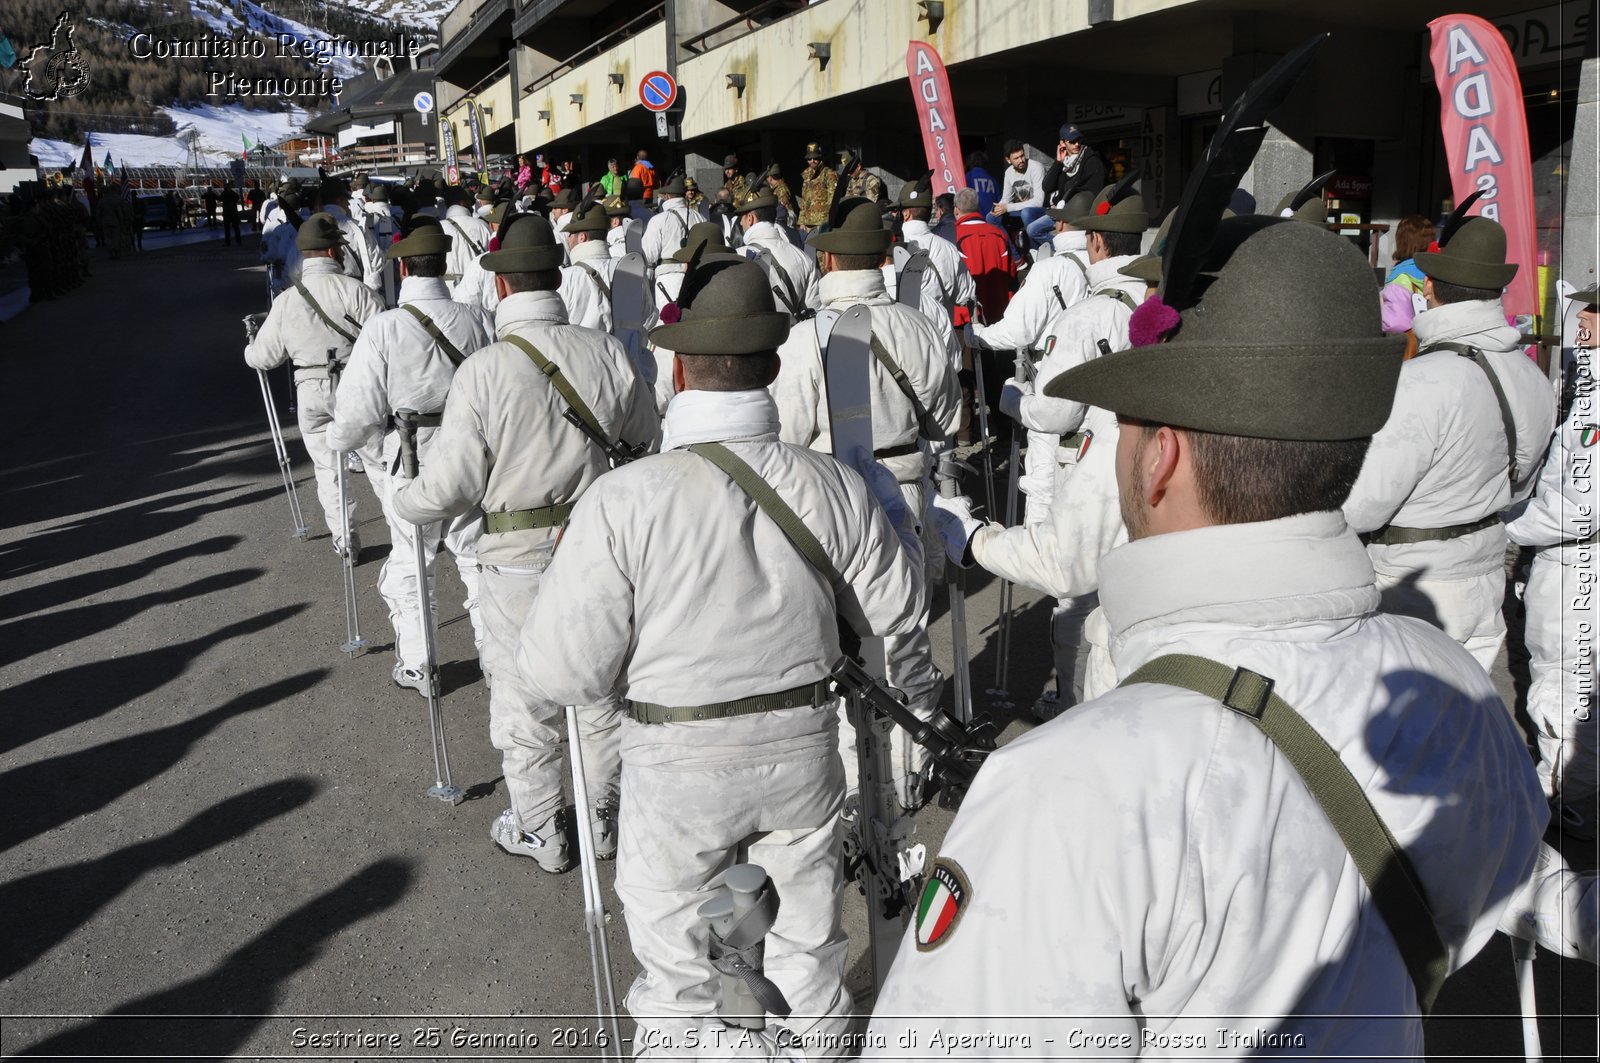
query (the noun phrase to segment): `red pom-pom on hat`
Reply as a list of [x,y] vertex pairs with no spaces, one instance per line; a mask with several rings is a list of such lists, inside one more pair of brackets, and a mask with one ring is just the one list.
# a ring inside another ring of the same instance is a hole
[[1111,202],[1107,201],[1099,204],[1096,208],[1097,215],[1104,215],[1108,214],[1111,208]]
[[681,318],[681,310],[676,302],[670,302],[663,306],[659,314],[660,321],[664,324],[670,325],[678,323]]
[[488,252],[495,252],[500,250],[500,239],[498,234],[491,236],[488,246]]
[[1437,240],[1436,240],[1430,242],[1427,250],[1431,253],[1439,254],[1441,250],[1441,246]]

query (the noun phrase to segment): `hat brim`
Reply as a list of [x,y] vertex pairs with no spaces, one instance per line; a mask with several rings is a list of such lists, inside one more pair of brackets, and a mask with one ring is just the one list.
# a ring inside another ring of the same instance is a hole
[[1600,304],[1600,288],[1591,288],[1586,290],[1576,291],[1567,297],[1571,301],[1593,308]]
[[416,233],[389,246],[384,252],[385,258],[389,260],[408,257],[436,254],[448,254],[453,244],[453,238],[446,234],[435,231],[434,233]]
[[1064,222],[1077,226],[1078,221],[1080,216],[1068,212],[1062,208],[1048,208],[1045,213],[1052,219],[1059,222]]
[[1148,212],[1135,212],[1119,213],[1113,212],[1102,215],[1090,214],[1071,219],[1070,223],[1077,229],[1093,232],[1142,233],[1151,226]]
[[806,242],[808,247],[825,252],[840,254],[883,254],[892,245],[892,234],[886,229],[864,231],[860,230],[835,229],[811,235]]
[[1480,289],[1499,291],[1508,285],[1518,271],[1518,263],[1486,263],[1462,259],[1440,252],[1419,252],[1414,257],[1417,268],[1427,276],[1451,284]]
[[348,247],[348,240],[341,231],[336,236],[320,237],[307,241],[297,237],[296,242],[296,248],[301,251],[314,250],[323,250],[333,247]]
[[1287,440],[1342,440],[1373,436],[1388,420],[1403,359],[1404,336],[1286,346],[1282,344],[1239,344],[1222,347],[1176,342],[1139,347],[1089,361],[1055,377],[1042,389],[1047,397],[1068,399],[1148,422],[1230,435]]
[[1118,271],[1123,275],[1143,281],[1148,285],[1157,285],[1161,282],[1163,273],[1163,261],[1160,256],[1152,255],[1140,256]]
[[677,353],[713,355],[749,355],[775,351],[787,338],[791,327],[789,315],[783,311],[757,313],[734,317],[695,318],[691,309],[685,318],[676,323],[657,326],[649,332],[649,339],[652,344]]
[[482,267],[490,273],[518,273],[537,272],[558,269],[562,266],[562,252],[559,246],[554,245],[546,247],[520,248],[487,253],[481,260]]

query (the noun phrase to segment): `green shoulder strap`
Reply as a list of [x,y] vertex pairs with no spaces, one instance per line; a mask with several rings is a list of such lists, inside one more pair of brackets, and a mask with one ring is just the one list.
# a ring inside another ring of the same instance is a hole
[[594,414],[577,393],[556,364],[550,361],[529,342],[520,336],[509,335],[502,338],[522,350],[549,379],[551,384],[577,416],[587,424],[598,437],[608,438]]
[[1137,310],[1138,304],[1126,291],[1116,287],[1112,287],[1101,290],[1098,294],[1116,299],[1132,312]]
[[438,344],[455,367],[459,367],[464,361],[466,357],[446,336],[431,318],[413,304],[402,304],[402,308],[412,315],[422,326],[432,339]]
[[471,249],[474,259],[484,253],[481,247],[461,226],[457,220],[447,218],[451,225]]
[[769,277],[774,275],[781,281],[782,289],[774,284],[771,289],[781,300],[792,317],[800,318],[805,308],[804,299],[796,291],[791,280],[779,263],[771,250],[757,243],[750,244],[767,266]]
[[1431,345],[1418,353],[1425,354],[1438,349],[1450,350],[1473,361],[1487,377],[1498,403],[1508,451],[1508,471],[1510,482],[1514,485],[1518,482],[1517,441],[1515,426],[1509,402],[1498,376],[1482,350],[1470,345],[1451,342],[1442,342]]
[[317,316],[326,326],[353,345],[357,338],[342,328],[332,320],[299,279],[293,279],[292,284]]
[[819,542],[794,511],[757,472],[720,442],[690,444],[687,449],[710,461],[726,473],[779,528],[797,549],[828,582],[830,590],[844,581]]
[[871,351],[876,359],[890,374],[896,384],[911,403],[922,437],[934,441],[945,439],[945,433],[939,425],[932,422],[930,415],[916,394],[906,374],[874,332],[871,336],[870,343]]
[[1158,657],[1139,668],[1119,684],[1156,683],[1189,690],[1215,700],[1255,725],[1293,766],[1338,833],[1354,861],[1411,974],[1422,1014],[1428,1014],[1448,973],[1448,953],[1439,936],[1421,881],[1406,855],[1339,756],[1302,716],[1273,692],[1273,680],[1243,668],[1232,669],[1216,661],[1195,655],[1173,654]]
[[604,302],[608,307],[611,302],[611,291],[610,287],[597,271],[586,263],[580,262],[577,266],[590,276],[600,291]]

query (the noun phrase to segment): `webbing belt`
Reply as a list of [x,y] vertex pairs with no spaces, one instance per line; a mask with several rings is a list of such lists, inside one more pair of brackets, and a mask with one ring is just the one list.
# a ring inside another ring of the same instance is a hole
[[332,320],[299,279],[294,279],[291,283],[320,320],[329,328],[340,336],[347,342],[352,344],[356,341],[356,337],[342,328]]
[[1491,515],[1474,522],[1433,529],[1422,529],[1389,525],[1370,533],[1363,534],[1361,538],[1364,544],[1388,546],[1413,544],[1434,541],[1446,541],[1478,532],[1500,524],[1498,515]]
[[912,442],[880,449],[874,449],[873,454],[874,458],[881,459],[913,455],[921,452],[916,442]]
[[1508,471],[1510,482],[1514,485],[1518,482],[1517,443],[1515,424],[1509,402],[1499,378],[1482,350],[1473,346],[1452,342],[1439,342],[1419,351],[1419,356],[1440,349],[1449,350],[1474,362],[1486,376],[1494,393],[1501,415],[1508,454]]
[[1132,312],[1136,310],[1138,305],[1128,293],[1120,288],[1113,287],[1104,289],[1094,294],[1096,294],[1114,298]]
[[923,438],[931,440],[943,440],[944,431],[936,424],[932,423],[928,412],[919,399],[906,374],[874,332],[870,339],[870,347],[875,358],[889,373],[896,384],[910,402]]
[[694,720],[717,720],[788,708],[818,705],[824,703],[831,697],[827,680],[820,681],[783,691],[705,705],[688,707],[669,706],[628,700],[623,703],[627,713],[638,722],[644,724],[660,724],[684,722]]
[[455,367],[459,367],[466,357],[448,338],[432,319],[414,304],[406,303],[400,307],[409,313],[424,329],[450,360]]
[[1410,861],[1334,748],[1299,714],[1273,691],[1274,680],[1243,668],[1231,669],[1219,662],[1194,655],[1175,654],[1158,657],[1138,669],[1119,684],[1156,683],[1188,690],[1217,701],[1258,728],[1291,764],[1340,837],[1367,886],[1378,911],[1395,942],[1413,980],[1421,1013],[1428,1014],[1448,973],[1448,953],[1438,933],[1421,881]]
[[576,503],[565,503],[531,509],[486,513],[484,520],[485,532],[493,534],[499,534],[559,526],[568,521]]
[[334,362],[311,366],[295,366],[293,372],[295,383],[318,380],[326,380],[331,378],[343,369],[342,363]]

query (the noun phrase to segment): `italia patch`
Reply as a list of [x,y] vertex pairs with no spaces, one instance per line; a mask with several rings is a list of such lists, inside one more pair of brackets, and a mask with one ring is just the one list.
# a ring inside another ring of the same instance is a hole
[[940,857],[935,861],[919,899],[916,922],[916,942],[919,951],[930,951],[945,941],[952,934],[972,896],[972,888],[965,874],[958,864],[948,858]]
[[1592,447],[1600,438],[1600,427],[1592,424],[1581,426],[1579,440],[1581,446],[1586,447]]

